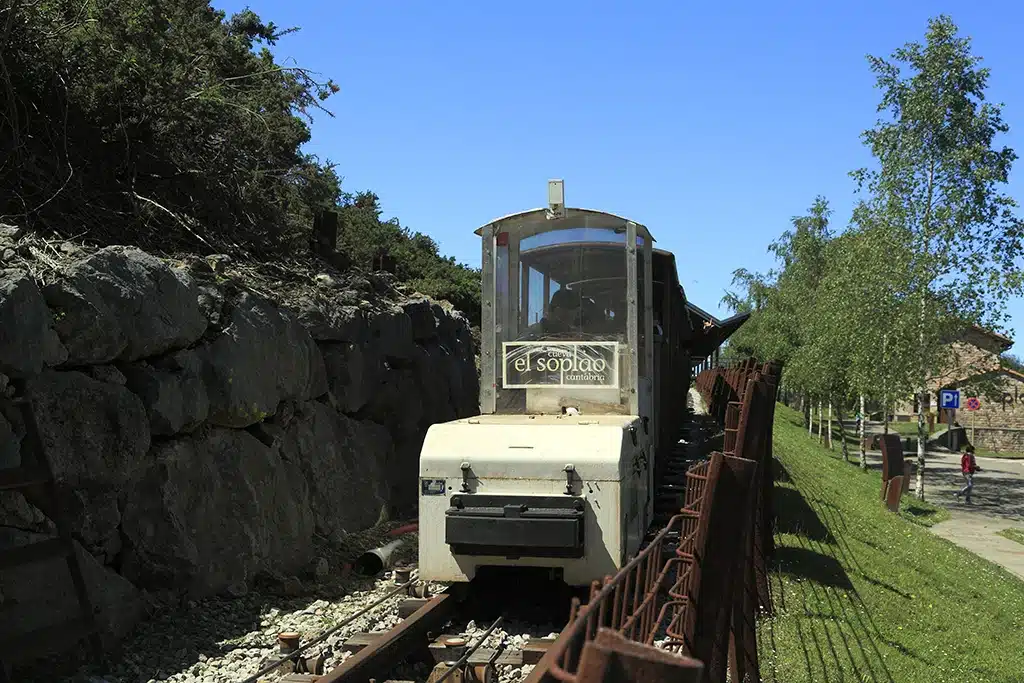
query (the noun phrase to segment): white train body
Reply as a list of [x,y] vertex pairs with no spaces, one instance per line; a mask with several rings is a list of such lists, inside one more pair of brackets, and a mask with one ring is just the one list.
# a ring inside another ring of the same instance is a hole
[[486,415],[431,426],[425,439],[420,464],[419,560],[421,576],[431,580],[462,582],[473,579],[479,566],[560,567],[567,584],[580,585],[615,571],[636,552],[649,523],[652,504],[649,479],[650,441],[644,434],[638,416],[528,416]]
[[426,436],[419,464],[419,571],[423,580],[468,581],[484,566],[540,567],[558,570],[569,585],[584,585],[614,573],[636,553],[650,525],[655,507],[654,487],[663,464],[656,457],[659,447],[674,444],[690,378],[689,342],[695,328],[669,252],[655,252],[647,228],[628,219],[598,211],[564,208],[559,181],[549,196],[549,207],[500,218],[477,231],[482,239],[481,391],[479,416],[431,426]]

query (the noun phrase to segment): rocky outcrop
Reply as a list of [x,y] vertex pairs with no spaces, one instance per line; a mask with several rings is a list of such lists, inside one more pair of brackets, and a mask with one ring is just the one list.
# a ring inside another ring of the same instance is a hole
[[[0,619],[0,640],[29,631],[65,622],[81,613],[66,561],[62,558],[54,558],[40,562],[4,570],[2,576],[4,591],[3,609],[4,619]],[[102,564],[76,543],[75,548],[89,595],[94,607],[96,622],[102,638],[108,647],[128,634],[143,616],[144,604],[141,592],[128,580]],[[34,543],[53,537],[48,534],[37,534],[0,526],[0,548]]]
[[84,546],[111,561],[120,549],[118,500],[123,496],[134,473],[143,463],[150,446],[151,435],[144,407],[139,398],[125,387],[97,380],[77,371],[61,372],[50,370],[30,380],[28,385],[41,441],[50,463],[61,499],[66,508],[75,533]]
[[184,350],[147,362],[143,361],[125,366],[123,374],[125,383],[129,390],[140,398],[145,408],[152,434],[159,436],[168,436],[191,430],[205,421],[209,415],[210,405],[207,386],[203,380],[201,356],[190,350]]
[[215,339],[197,349],[204,371],[204,380],[209,390],[210,406],[209,420],[214,424],[230,427],[247,427],[273,414],[282,400],[306,400],[323,395],[328,389],[323,357],[309,333],[295,320],[265,300],[245,292],[241,297],[228,317],[226,327]]
[[0,371],[16,378],[31,376],[46,367],[60,364],[67,358],[68,352],[61,343],[54,329],[54,320],[38,288],[26,272],[9,269],[0,271]]
[[[387,429],[374,422],[353,419],[322,403],[313,401],[300,406],[294,416],[282,430],[282,452],[289,462],[297,463],[312,486],[312,503],[317,527],[327,536],[336,536],[347,532],[366,528],[376,523],[389,500],[387,465],[390,461],[393,444]],[[350,501],[360,501],[360,505],[354,507]]]
[[[54,471],[60,501],[68,516],[108,638],[120,638],[139,617],[142,592],[170,590],[190,597],[243,592],[260,573],[287,577],[311,565],[314,534],[332,539],[370,526],[399,509],[415,509],[418,448],[430,423],[476,413],[477,385],[473,342],[467,320],[443,302],[402,294],[388,276],[340,273],[319,262],[239,263],[225,257],[162,259],[129,247],[51,249],[45,257],[21,231],[0,230],[0,253],[15,255],[0,274],[0,467],[14,467],[35,457],[24,448],[25,424],[9,399],[16,389],[31,399],[42,444]],[[71,580],[51,567],[37,576],[0,571],[0,606],[36,607],[49,618],[64,610]],[[56,530],[31,496],[0,491],[0,547],[48,536]]]
[[102,363],[116,358],[131,361],[185,347],[200,338],[207,326],[207,320],[200,308],[197,289],[185,270],[171,267],[162,260],[132,247],[107,247],[70,265],[64,279],[47,288],[47,301],[61,319],[57,332],[72,352],[69,359],[72,364]]
[[125,499],[122,528],[126,541],[123,572],[132,582],[151,588],[184,587],[190,595],[209,595],[249,581],[262,569],[288,574],[309,562],[312,556],[313,517],[308,487],[299,467],[246,431],[212,427],[193,435],[156,444],[147,467],[134,479]]

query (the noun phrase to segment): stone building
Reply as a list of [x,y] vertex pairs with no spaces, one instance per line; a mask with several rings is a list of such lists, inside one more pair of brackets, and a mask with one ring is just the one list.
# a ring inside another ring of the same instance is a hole
[[[947,368],[928,383],[929,394],[925,407],[927,418],[939,427],[946,427],[951,421],[966,429],[966,436],[979,448],[991,450],[1005,450],[1024,451],[1024,373],[1003,366],[999,357],[1013,345],[1013,340],[995,332],[974,326],[951,342],[952,352]],[[940,389],[961,389],[961,409],[957,411],[939,409],[938,396]],[[916,420],[918,401],[916,397],[911,401],[906,401],[894,407],[894,418],[898,421]],[[965,410],[967,399],[972,396],[978,397],[982,407],[976,411]]]
[[[995,396],[978,396],[982,407],[976,411],[959,410],[955,418],[957,423],[966,429],[967,438],[978,448],[996,451],[1011,451],[1024,452],[1024,373],[1005,368],[993,372],[988,378],[993,379],[996,387]],[[961,407],[965,401],[964,395],[971,392],[963,391],[961,397]]]

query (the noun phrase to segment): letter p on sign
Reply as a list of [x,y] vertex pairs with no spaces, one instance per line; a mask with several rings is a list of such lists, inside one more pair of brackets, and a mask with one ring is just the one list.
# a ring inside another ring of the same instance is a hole
[[940,408],[945,409],[959,409],[960,405],[960,394],[958,390],[940,390]]

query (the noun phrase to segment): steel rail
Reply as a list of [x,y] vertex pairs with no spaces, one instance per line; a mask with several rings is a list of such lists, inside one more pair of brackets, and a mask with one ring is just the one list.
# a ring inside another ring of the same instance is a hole
[[412,574],[409,581],[397,586],[375,602],[351,615],[315,638],[286,655],[272,664],[267,666],[243,681],[243,683],[256,683],[259,678],[273,671],[286,662],[297,657],[311,647],[321,642],[342,628],[376,608],[399,593],[406,590],[418,580],[418,570]]
[[418,645],[424,644],[419,639],[425,637],[429,629],[443,624],[453,615],[460,601],[458,591],[449,590],[432,598],[409,617],[381,636],[373,643],[364,648],[324,675],[317,679],[318,683],[351,683],[357,681],[363,683],[373,678],[379,678],[385,674]]
[[[472,648],[468,648],[461,658],[458,660],[437,679],[435,683],[442,683],[455,671],[464,665],[472,655],[486,640],[503,619],[500,615],[479,639],[477,643]],[[490,665],[497,657],[497,652],[491,657]]]

